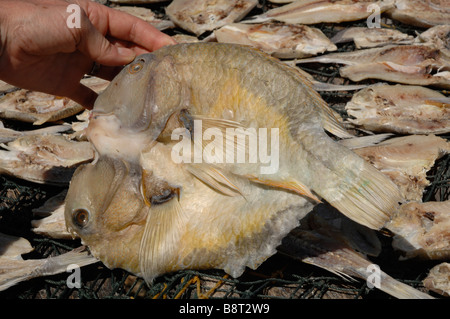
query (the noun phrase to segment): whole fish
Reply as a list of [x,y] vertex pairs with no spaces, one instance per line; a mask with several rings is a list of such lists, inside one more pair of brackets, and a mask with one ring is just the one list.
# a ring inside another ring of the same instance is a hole
[[262,50],[267,53],[279,58],[300,58],[314,55],[328,51],[334,51],[338,49],[319,29],[313,28],[303,25],[284,24],[276,23],[252,24],[253,25],[238,23],[226,25],[214,32],[218,42],[229,43],[234,43],[253,46]]
[[445,96],[439,92],[422,86],[406,85],[391,85],[380,83],[365,88],[353,95],[352,99],[346,104],[345,108],[348,114],[355,119],[350,118],[349,121],[358,126],[373,132],[391,132],[401,134],[440,134],[450,132],[450,102],[445,103]]
[[[375,230],[383,226],[402,199],[398,189],[388,178],[347,148],[337,143],[326,134],[325,130],[342,137],[351,136],[341,127],[336,115],[311,87],[307,79],[296,70],[258,50],[237,45],[216,43],[191,43],[174,45],[138,57],[117,76],[95,102],[87,134],[99,154],[96,160],[77,169],[71,182],[66,200],[65,216],[68,229],[79,235],[95,256],[110,268],[123,268],[150,281],[163,273],[189,268],[220,268],[235,277],[241,275],[246,266],[254,268],[275,252],[282,239],[315,204],[322,198],[353,220]],[[225,145],[236,152],[220,158],[220,150]],[[260,160],[254,151],[252,140],[258,140]],[[232,132],[241,132],[240,136],[233,136]],[[273,160],[267,159],[268,149]]]
[[372,15],[374,11],[381,13],[389,9],[394,7],[394,0],[371,1],[365,0],[299,0],[283,6],[269,10],[261,15],[255,16],[251,19],[245,21],[250,23],[263,22],[274,20],[289,23],[309,24],[326,23],[353,21],[364,19]]
[[230,23],[237,22],[247,15],[257,4],[258,0],[173,0],[166,9],[166,13],[170,19],[177,25],[185,30],[193,33],[198,36],[207,31],[210,31]]
[[389,9],[387,13],[392,19],[400,21],[404,23],[421,27],[431,27],[437,25],[449,24],[450,18],[450,2],[447,0],[395,0],[395,7]]

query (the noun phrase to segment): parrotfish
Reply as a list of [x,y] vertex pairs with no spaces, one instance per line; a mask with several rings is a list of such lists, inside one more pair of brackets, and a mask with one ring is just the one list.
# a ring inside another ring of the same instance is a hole
[[95,102],[86,135],[97,152],[94,162],[79,167],[73,175],[66,199],[65,220],[69,231],[79,236],[92,253],[108,267],[126,269],[150,282],[159,275],[182,269],[223,269],[234,277],[240,276],[246,267],[255,268],[275,252],[281,241],[318,202],[326,201],[351,219],[374,230],[384,226],[403,199],[395,184],[354,152],[336,142],[326,132],[345,138],[353,136],[342,128],[340,118],[312,88],[309,80],[296,70],[261,51],[240,45],[215,43],[186,43],[166,47],[138,57],[121,71]]

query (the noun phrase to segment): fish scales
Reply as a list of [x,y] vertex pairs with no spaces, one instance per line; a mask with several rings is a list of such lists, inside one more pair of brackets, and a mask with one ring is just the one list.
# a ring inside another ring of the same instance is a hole
[[[78,234],[93,253],[109,267],[120,267],[142,276],[148,281],[165,272],[188,268],[221,268],[234,276],[239,276],[246,266],[254,268],[275,252],[282,239],[314,205],[319,195],[354,220],[372,228],[382,227],[401,198],[394,184],[353,152],[335,142],[325,133],[325,129],[339,136],[349,136],[339,125],[337,117],[300,73],[258,50],[238,45],[211,43],[176,44],[137,58],[116,77],[96,101],[87,134],[99,154],[97,161],[82,167],[75,173],[68,192],[65,215],[69,229]],[[182,127],[189,132],[195,119],[200,119],[206,127],[279,128],[279,169],[273,174],[261,174],[262,163],[176,163],[170,159],[175,141],[167,141],[172,129]]]

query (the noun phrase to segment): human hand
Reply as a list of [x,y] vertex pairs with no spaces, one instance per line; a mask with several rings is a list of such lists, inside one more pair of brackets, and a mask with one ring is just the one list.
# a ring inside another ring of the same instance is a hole
[[[122,66],[132,61],[136,55],[153,51],[165,45],[173,44],[176,42],[146,22],[130,15],[87,0],[0,0],[0,79],[18,87],[70,98],[89,109],[93,107],[97,94],[93,91],[80,83],[81,78],[91,70],[95,62],[102,66],[96,76],[110,80],[118,73]],[[78,4],[81,9],[80,28],[70,28],[67,24],[67,19],[71,13],[66,11],[70,3]]]

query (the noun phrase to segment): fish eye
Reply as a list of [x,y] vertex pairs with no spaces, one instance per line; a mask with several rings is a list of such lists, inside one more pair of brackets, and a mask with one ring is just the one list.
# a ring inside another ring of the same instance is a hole
[[89,212],[85,209],[77,209],[73,212],[72,217],[73,221],[78,227],[82,228],[82,227],[86,226],[89,221]]
[[161,193],[163,194],[156,195],[151,197],[150,201],[151,205],[157,205],[162,204],[168,201],[173,198],[176,194],[176,193],[168,189],[166,189]]
[[145,61],[143,59],[139,59],[138,61],[134,63],[129,66],[128,71],[130,74],[134,74],[140,71],[143,67]]

